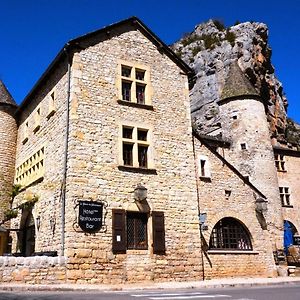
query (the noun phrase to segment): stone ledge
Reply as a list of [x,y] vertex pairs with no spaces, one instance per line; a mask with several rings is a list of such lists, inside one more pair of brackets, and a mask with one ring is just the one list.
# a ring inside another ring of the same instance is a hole
[[254,255],[258,255],[259,253],[258,251],[246,250],[208,250],[207,253],[210,254],[236,254],[240,255],[241,254]]
[[31,267],[29,266],[35,267],[39,266],[43,267],[52,266],[63,266],[66,264],[67,258],[63,256],[52,257],[42,256],[21,257],[5,256],[0,256],[0,266],[17,266],[15,265],[22,266],[26,266]]
[[128,166],[120,166],[122,165],[118,166],[118,169],[121,171],[125,171],[135,173],[151,174],[155,174],[156,176],[157,172],[156,169],[139,168],[138,167]]
[[153,112],[154,108],[152,105],[143,104],[127,101],[121,100],[117,100],[118,104],[119,104],[132,107],[140,108],[148,110],[152,110]]

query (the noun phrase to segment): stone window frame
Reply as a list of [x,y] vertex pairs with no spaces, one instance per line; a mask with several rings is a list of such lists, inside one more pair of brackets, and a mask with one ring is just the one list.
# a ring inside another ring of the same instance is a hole
[[206,179],[210,179],[211,177],[211,167],[210,162],[208,157],[204,155],[198,155],[198,160],[197,158],[198,164],[198,176],[201,178]]
[[24,188],[39,180],[40,180],[44,177],[45,169],[45,146],[43,146],[26,159],[16,168],[15,177],[15,183],[21,185],[23,189]]
[[26,121],[25,120],[22,132],[23,137],[22,138],[22,143],[23,145],[28,141],[29,137],[29,123],[30,122]]
[[[131,106],[153,110],[152,101],[152,91],[150,75],[150,67],[146,65],[135,62],[132,62],[120,60],[119,59],[117,69],[117,79],[118,103],[124,105]],[[122,88],[122,84],[127,82],[131,84],[130,95],[130,100],[123,99]],[[136,94],[137,86],[141,86],[145,86],[145,94],[143,103],[139,103],[138,99]],[[130,76],[122,76],[122,68],[127,68],[131,69]],[[144,72],[144,80],[137,79],[137,71]]]
[[[152,126],[140,123],[122,122],[119,125],[119,153],[118,157],[119,163],[119,169],[126,169],[139,170],[154,173],[156,172],[154,165],[153,152],[153,143],[152,134],[153,130]],[[132,164],[125,164],[123,154],[123,145],[132,145]],[[139,159],[139,146],[143,147],[147,147],[147,166],[140,166]],[[124,130],[125,128],[132,129],[132,138],[127,138],[123,136]],[[138,139],[138,132],[141,131],[147,132],[147,136],[145,140]]]
[[33,115],[34,117],[34,123],[33,132],[35,133],[40,130],[41,124],[41,106],[39,106],[41,105],[37,106],[35,110]]
[[281,202],[281,206],[284,207],[288,207],[292,208],[293,206],[291,200],[291,192],[290,187],[286,186],[280,186],[279,189],[280,198]]
[[278,172],[287,172],[286,168],[286,164],[285,155],[281,154],[279,154],[275,153],[274,155],[275,165]]
[[252,240],[251,235],[247,227],[238,220],[232,217],[224,217],[217,222],[213,228],[210,236],[209,245],[209,252],[226,252],[239,253],[253,251]]
[[48,99],[48,110],[46,118],[49,120],[55,113],[56,111],[56,101],[57,93],[55,88],[49,92],[49,93],[47,97]]

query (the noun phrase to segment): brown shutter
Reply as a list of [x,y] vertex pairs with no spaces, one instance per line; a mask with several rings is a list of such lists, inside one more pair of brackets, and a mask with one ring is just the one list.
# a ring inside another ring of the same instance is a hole
[[126,232],[125,227],[126,229],[125,218],[125,210],[117,209],[113,209],[112,212],[112,249],[113,253],[126,253]]
[[164,213],[162,212],[157,212],[153,211],[152,214],[153,234],[153,253],[156,254],[165,254],[165,237],[164,218]]

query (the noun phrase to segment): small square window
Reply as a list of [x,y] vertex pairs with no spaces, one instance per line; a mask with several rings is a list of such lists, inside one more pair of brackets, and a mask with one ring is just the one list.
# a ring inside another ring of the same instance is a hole
[[131,76],[131,72],[132,68],[131,67],[123,66],[122,67],[122,71],[121,73],[123,77],[126,77],[130,78]]
[[127,127],[124,126],[123,129],[123,138],[132,139],[133,128]]
[[139,80],[144,81],[145,75],[145,71],[143,70],[136,70],[136,80]]
[[145,141],[147,141],[147,135],[148,131],[147,130],[139,129],[138,130],[138,140]]
[[246,150],[247,148],[247,147],[246,143],[241,143],[240,146],[241,146],[241,150]]

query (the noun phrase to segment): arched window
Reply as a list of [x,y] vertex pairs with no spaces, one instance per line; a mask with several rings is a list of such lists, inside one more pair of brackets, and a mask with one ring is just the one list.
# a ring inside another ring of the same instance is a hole
[[236,219],[227,217],[220,220],[214,227],[210,238],[209,249],[216,250],[226,249],[231,250],[252,250],[251,240],[250,239],[250,235],[245,227]]

